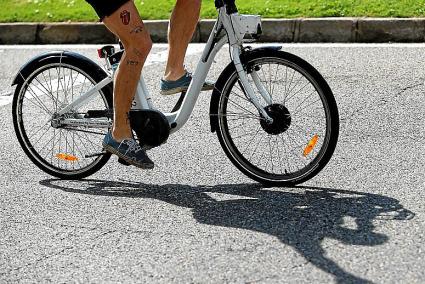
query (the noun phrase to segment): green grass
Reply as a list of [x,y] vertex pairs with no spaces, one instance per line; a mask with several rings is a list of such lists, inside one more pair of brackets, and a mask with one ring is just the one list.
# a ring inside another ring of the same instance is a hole
[[[291,0],[236,0],[241,13],[250,14],[259,14],[264,17],[281,18],[310,17],[345,17],[349,16],[360,17],[425,17],[425,0],[333,0],[329,1],[323,0]],[[50,22],[65,21],[96,21],[97,17],[91,7],[83,0],[0,0],[0,22],[39,22],[46,21]],[[168,19],[176,0],[135,0],[143,19]],[[215,18],[216,16],[213,0],[203,0],[201,18]]]

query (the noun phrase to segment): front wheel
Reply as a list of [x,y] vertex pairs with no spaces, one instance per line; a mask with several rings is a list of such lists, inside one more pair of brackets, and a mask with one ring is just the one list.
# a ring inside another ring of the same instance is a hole
[[[245,55],[244,65],[247,71],[256,73],[264,87],[271,95],[271,102],[266,103],[258,92],[258,97],[263,103],[264,109],[269,116],[273,118],[273,123],[268,123],[253,104],[245,93],[234,68],[228,68],[223,75],[228,80],[221,86],[217,86],[217,90],[221,93],[218,104],[217,133],[220,143],[226,154],[235,166],[249,177],[266,185],[278,186],[298,184],[310,179],[320,172],[331,158],[337,144],[339,129],[339,117],[336,103],[330,87],[316,69],[307,62],[296,56],[285,52],[272,50],[252,51]],[[250,82],[256,89],[251,73]]]

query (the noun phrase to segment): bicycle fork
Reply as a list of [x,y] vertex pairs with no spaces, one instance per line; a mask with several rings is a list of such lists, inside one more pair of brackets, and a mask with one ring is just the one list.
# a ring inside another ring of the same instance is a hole
[[[240,57],[241,52],[241,48],[238,44],[232,47],[231,52],[232,57],[238,76],[243,88],[242,92],[243,91],[247,97],[253,104],[257,109],[262,116],[269,124],[273,123],[273,119],[269,116],[265,109],[265,107],[261,104],[259,99],[256,95],[253,87],[248,80],[248,74],[244,69]],[[268,105],[272,104],[272,99],[271,95],[264,86],[261,81],[255,69],[250,72],[250,74],[256,87],[261,96]]]

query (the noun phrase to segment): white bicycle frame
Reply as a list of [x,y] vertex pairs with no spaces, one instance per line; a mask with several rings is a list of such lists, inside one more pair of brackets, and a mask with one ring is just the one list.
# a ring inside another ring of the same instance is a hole
[[[261,27],[261,20],[259,16],[249,15],[240,15],[236,13],[228,15],[224,6],[218,9],[219,15],[194,73],[193,74],[193,79],[188,89],[180,108],[176,111],[171,113],[164,113],[171,127],[170,134],[176,132],[187,122],[190,117],[215,57],[219,50],[227,43],[230,45],[230,53],[241,83],[248,98],[255,106],[261,114],[269,123],[273,122],[272,118],[268,115],[255,92],[253,87],[248,80],[248,75],[242,65],[240,57],[242,51],[245,34],[255,34]],[[60,116],[78,109],[90,101],[96,93],[113,81],[114,74],[112,74],[97,84],[91,89],[70,104],[59,111],[58,114]],[[137,88],[132,109],[145,109],[156,110],[153,105],[151,96],[145,83],[143,76],[141,76]],[[81,126],[110,127],[110,123],[97,120],[83,119],[64,119],[61,124],[76,126]],[[264,100],[266,106],[272,103],[272,98],[270,94],[264,86],[255,70],[249,73],[259,93]],[[227,35],[218,40],[219,33],[223,27],[226,31]]]

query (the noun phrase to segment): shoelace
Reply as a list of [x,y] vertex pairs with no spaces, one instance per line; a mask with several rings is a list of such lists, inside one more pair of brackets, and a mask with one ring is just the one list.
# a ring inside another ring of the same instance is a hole
[[138,152],[142,150],[142,149],[136,141],[132,140],[126,140],[122,142],[129,146],[126,152],[124,153],[127,154],[129,152],[133,152],[137,154]]

